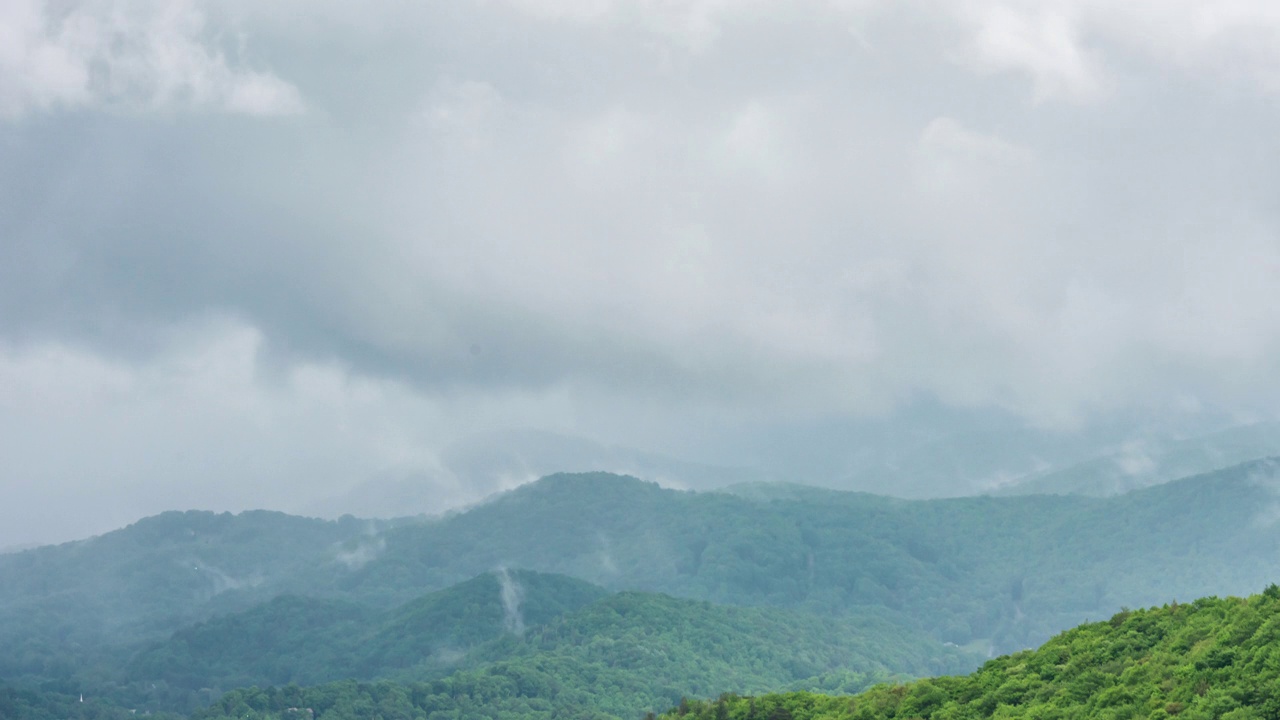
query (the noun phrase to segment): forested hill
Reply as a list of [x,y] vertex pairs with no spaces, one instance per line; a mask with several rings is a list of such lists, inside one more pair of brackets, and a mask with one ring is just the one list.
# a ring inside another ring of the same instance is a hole
[[[508,713],[528,719],[586,715],[627,717],[668,708],[682,697],[801,688],[854,692],[884,680],[969,671],[981,661],[973,654],[948,646],[878,609],[835,618],[776,608],[727,606],[634,591],[612,593],[569,577],[502,569],[384,612],[342,601],[283,596],[251,609],[191,626],[108,667],[66,678],[17,678],[26,695],[9,692],[16,709],[5,720],[66,719],[61,706],[82,710],[201,713],[244,718],[245,709],[287,715],[287,707],[273,704],[295,696],[308,707],[325,709],[370,691],[414,698],[429,693],[431,711],[455,718],[491,717]],[[81,695],[92,701],[87,709],[66,698]],[[304,690],[260,691],[268,687],[310,686]],[[406,716],[418,716],[423,705]]]
[[95,538],[0,555],[0,618],[20,616],[27,627],[55,614],[65,633],[79,631],[94,635],[132,635],[169,632],[178,626],[220,610],[242,607],[279,593],[294,578],[305,573],[315,582],[335,582],[357,558],[348,557],[392,523],[345,518],[339,521],[327,521],[262,510],[238,514],[194,512],[165,512]]
[[1272,584],[1265,593],[1247,598],[1205,599],[1153,609],[1119,613],[1108,621],[1085,625],[1055,637],[1039,649],[994,659],[969,677],[942,677],[901,685],[884,685],[852,698],[796,693],[770,695],[757,698],[723,697],[716,701],[685,702],[663,720],[850,720],[1028,718],[1048,720],[1074,718],[1178,718],[1182,720],[1273,720],[1280,717],[1280,589]]
[[164,690],[155,697],[161,707],[194,708],[195,698],[245,685],[316,684],[345,678],[372,679],[404,672],[418,676],[448,674],[474,648],[509,634],[522,634],[526,628],[535,628],[606,597],[605,589],[572,578],[515,570],[505,570],[485,574],[386,611],[342,601],[284,596],[242,612],[221,616],[177,631],[168,639],[143,648],[127,663],[121,682]]
[[289,708],[309,708],[320,718],[420,717],[549,719],[554,718],[637,718],[672,706],[685,696],[713,696],[725,691],[752,692],[783,688],[815,688],[852,692],[891,678],[963,671],[974,667],[975,660],[930,638],[877,617],[829,619],[775,608],[727,607],[645,593],[617,593],[519,635],[509,633],[458,660],[458,671],[434,675],[421,669],[393,677],[401,682],[336,682],[308,688],[243,689],[226,694],[196,716],[208,720],[255,719],[296,720]]
[[769,605],[838,614],[867,606],[889,608],[948,642],[989,642],[997,652],[1034,646],[1061,629],[1132,606],[1205,595],[1247,592],[1280,577],[1280,541],[1277,461],[1260,461],[1107,499],[1041,496],[908,501],[855,493],[821,492],[692,493],[669,490],[636,479],[604,474],[552,475],[460,514],[399,524],[311,520],[270,513],[170,513],[88,541],[0,556],[0,641],[13,650],[0,663],[0,674],[18,674],[45,666],[69,637],[81,646],[159,638],[195,620],[243,608],[286,592],[389,608],[504,565],[571,575],[613,590],[634,589],[737,605]]
[[637,588],[725,603],[773,605],[836,613],[858,606],[883,606],[905,614],[944,639],[959,644],[990,638],[999,652],[1034,646],[1058,631],[1125,606],[1141,606],[1174,598],[1247,592],[1280,577],[1280,529],[1275,524],[1277,461],[1261,461],[1108,499],[1044,496],[907,501],[855,493],[789,493],[795,496],[764,500],[730,494],[676,492],[638,481],[602,475],[553,476],[500,497],[493,502],[438,523],[402,527],[386,533],[386,551],[348,579],[353,592],[394,592],[397,587],[442,584],[471,569],[501,562],[580,577],[611,588]]

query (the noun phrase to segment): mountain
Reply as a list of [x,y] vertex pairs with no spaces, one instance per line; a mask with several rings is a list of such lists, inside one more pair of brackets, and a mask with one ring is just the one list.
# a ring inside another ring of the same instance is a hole
[[[858,690],[878,681],[972,668],[975,658],[875,616],[832,620],[774,608],[725,607],[645,593],[625,592],[609,596],[522,634],[509,633],[459,660],[462,670],[427,682],[365,684],[349,681],[302,689],[249,689],[228,693],[196,716],[204,718],[244,717],[245,711],[286,715],[289,707],[308,707],[319,716],[335,710],[339,716],[368,701],[390,712],[461,718],[517,716],[527,718],[632,716],[669,707],[685,695],[706,695],[724,691],[751,692],[788,687],[840,687]],[[413,712],[387,703],[412,703]]]
[[1034,646],[1064,628],[1132,606],[1215,593],[1240,593],[1280,577],[1279,461],[1258,461],[1109,498],[1037,496],[910,501],[857,493],[787,488],[746,493],[678,491],[630,478],[599,473],[548,476],[469,510],[444,517],[375,523],[355,520],[320,521],[268,513],[169,513],[87,541],[0,556],[0,642],[14,650],[0,659],[3,676],[46,675],[66,647],[83,648],[82,658],[105,646],[157,640],[192,622],[247,608],[281,594],[340,600],[384,611],[502,566],[573,576],[613,591],[638,590],[725,604],[782,607],[835,616],[868,608],[885,608],[946,642],[982,644],[998,652]]
[[1280,454],[1280,422],[1265,422],[1234,427],[1203,435],[1188,437],[1160,435],[1132,438],[1096,457],[1060,468],[1032,474],[994,490],[997,495],[1069,494],[1105,497],[1159,484],[1178,478],[1207,472],[1220,467]]
[[136,700],[165,708],[191,708],[227,689],[253,685],[315,684],[347,678],[367,679],[391,676],[404,670],[415,676],[437,676],[452,670],[472,649],[510,633],[523,633],[525,626],[539,626],[606,596],[606,590],[572,578],[522,571],[488,572],[458,585],[426,595],[391,610],[381,610],[342,601],[284,595],[242,612],[219,616],[175,632],[171,637],[143,648],[128,663],[118,683],[144,688],[158,688],[158,692],[143,692]]
[[144,519],[125,528],[86,540],[0,555],[0,647],[0,677],[67,675],[74,669],[63,666],[70,661],[80,667],[113,662],[106,648],[162,637],[187,624],[219,613],[246,608],[285,592],[331,585],[360,563],[361,556],[377,543],[376,535],[392,526],[393,522],[355,520],[324,521],[264,511],[240,513],[170,512]]
[[[760,665],[760,641],[777,638],[780,626],[756,609],[729,607],[730,615],[707,614],[702,604],[628,592],[612,596],[549,623],[542,632],[505,641],[522,648],[505,660],[431,681],[362,683],[352,680],[312,687],[252,688],[232,691],[193,715],[193,720],[296,720],[300,717],[346,720],[374,717],[527,718],[635,718],[656,702],[675,707],[663,720],[857,720],[1019,718],[1271,718],[1280,717],[1280,587],[1271,584],[1262,594],[1244,598],[1207,598],[1136,611],[1123,610],[1110,618],[1061,633],[1037,649],[996,658],[966,677],[938,677],[901,684],[893,679],[857,695],[834,696],[795,691],[744,697],[738,689],[756,682],[748,678]],[[24,691],[0,686],[0,713],[15,720],[47,720],[70,717],[110,720],[126,717],[125,711],[92,698],[83,706],[65,693]],[[820,666],[838,636],[810,633],[802,626],[791,635],[790,651],[803,658],[800,673]],[[722,690],[714,701],[673,697],[680,687],[705,681]],[[676,679],[670,686],[651,671],[665,665]],[[705,670],[707,656],[725,661]],[[722,667],[734,677],[719,678]],[[776,676],[764,682],[781,685]]]
[[342,582],[353,593],[394,594],[396,587],[446,585],[477,569],[503,564],[571,575],[614,589],[639,589],[730,604],[767,605],[836,613],[870,605],[893,609],[952,643],[990,642],[997,651],[1033,646],[1063,628],[1131,606],[1222,591],[1239,592],[1280,577],[1280,533],[1274,525],[1280,462],[1260,461],[1107,499],[1041,496],[907,501],[856,493],[819,492],[802,497],[753,498],[725,493],[688,493],[607,475],[556,475],[517,489],[471,511],[433,523],[401,527],[385,532],[385,551]]
[[886,612],[872,610],[853,616],[833,618],[774,608],[729,607],[647,593],[611,593],[573,578],[515,570],[499,570],[385,611],[333,600],[282,596],[245,611],[215,617],[175,632],[169,639],[143,647],[116,671],[98,676],[83,673],[56,687],[143,711],[194,711],[237,687],[316,685],[342,680],[444,681],[458,687],[485,686],[496,678],[541,676],[576,687],[572,707],[623,709],[636,704],[659,711],[681,696],[704,694],[722,686],[749,693],[792,686],[862,688],[881,680],[966,670],[978,664],[977,656],[947,646]]
[[269,513],[168,513],[91,540],[0,556],[0,676],[23,692],[42,691],[56,707],[83,691],[140,711],[202,706],[233,685],[324,682],[313,689],[234,692],[211,712],[229,713],[285,700],[429,703],[449,716],[479,713],[621,714],[628,707],[659,709],[678,694],[752,693],[785,687],[849,691],[890,675],[955,671],[955,659],[1035,646],[1063,628],[1134,606],[1262,586],[1280,575],[1280,461],[1265,459],[1108,498],[1061,496],[984,497],[921,501],[754,482],[723,492],[676,491],[628,477],[599,473],[550,475],[461,513],[396,521],[321,521]]
[[1107,621],[1082,626],[1057,636],[1037,650],[997,658],[968,677],[944,677],[900,685],[883,685],[856,697],[834,697],[799,693],[771,695],[759,698],[725,697],[712,702],[689,701],[662,717],[672,720],[766,719],[883,720],[912,718],[960,720],[983,718],[1105,718],[1258,719],[1280,717],[1280,589],[1272,584],[1265,593],[1246,598],[1205,598],[1189,604],[1173,603],[1149,610],[1123,611]]

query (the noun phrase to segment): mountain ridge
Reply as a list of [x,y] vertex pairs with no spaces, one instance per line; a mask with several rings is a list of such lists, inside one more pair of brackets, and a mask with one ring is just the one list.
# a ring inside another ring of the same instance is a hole
[[[1037,496],[960,498],[916,501],[849,492],[760,499],[726,493],[673,490],[633,478],[598,473],[552,475],[458,514],[375,523],[351,518],[331,522],[270,513],[165,513],[95,539],[0,556],[0,639],[34,658],[50,645],[40,637],[76,637],[86,642],[153,640],[186,624],[256,604],[285,591],[388,608],[503,565],[576,577],[612,590],[633,589],[730,604],[780,606],[831,614],[877,605],[905,615],[948,642],[990,641],[998,651],[1030,646],[1079,621],[1164,597],[1242,591],[1280,572],[1280,535],[1270,523],[1280,512],[1274,489],[1280,465],[1273,459],[1248,463],[1111,498]],[[0,662],[0,672],[16,672],[13,658]]]

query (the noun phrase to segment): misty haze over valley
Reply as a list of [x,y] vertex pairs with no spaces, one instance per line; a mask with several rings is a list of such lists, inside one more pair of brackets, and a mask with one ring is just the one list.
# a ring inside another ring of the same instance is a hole
[[963,0],[478,0],[348,3],[331,0],[6,0],[0,3],[0,720],[551,720],[887,720],[891,718],[1280,718],[1280,133],[1280,12],[1263,0]]

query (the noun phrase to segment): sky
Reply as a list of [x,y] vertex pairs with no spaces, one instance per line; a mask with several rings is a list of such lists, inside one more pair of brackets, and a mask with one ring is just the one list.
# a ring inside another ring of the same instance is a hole
[[832,447],[848,438],[809,429],[906,425],[921,402],[961,418],[995,414],[1012,424],[1068,438],[1128,417],[1274,419],[1280,384],[1280,6],[1268,0],[374,0],[8,0],[0,5],[0,546],[81,538],[165,509],[270,507],[299,513],[380,477],[418,477],[427,509],[454,507],[526,478],[478,482],[448,465],[446,449],[468,439],[517,427],[714,465],[759,463],[763,438],[820,435]]

